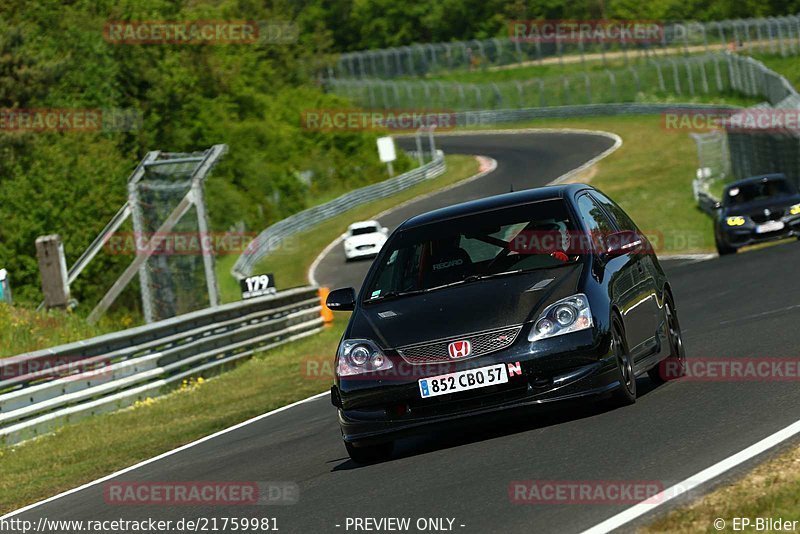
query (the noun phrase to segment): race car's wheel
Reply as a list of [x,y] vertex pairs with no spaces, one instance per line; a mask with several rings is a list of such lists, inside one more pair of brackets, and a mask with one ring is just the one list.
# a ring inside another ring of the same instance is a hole
[[355,446],[354,444],[345,441],[344,443],[348,454],[353,461],[360,464],[371,464],[386,460],[391,456],[394,445],[392,441],[373,445]]
[[614,354],[618,377],[620,385],[616,390],[613,397],[614,403],[620,405],[627,405],[635,403],[636,399],[636,378],[633,366],[633,362],[624,340],[623,329],[619,319],[615,318],[613,321],[612,332],[612,353]]
[[738,250],[734,247],[730,247],[719,241],[719,239],[715,238],[715,243],[719,256],[722,256],[731,254],[735,254]]

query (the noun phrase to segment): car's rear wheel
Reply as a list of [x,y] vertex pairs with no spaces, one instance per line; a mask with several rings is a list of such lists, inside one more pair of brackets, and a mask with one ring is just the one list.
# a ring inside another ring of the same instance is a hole
[[345,441],[344,443],[348,454],[353,461],[360,464],[371,464],[386,460],[391,456],[394,446],[393,442],[388,442],[370,445],[364,445],[356,446],[355,444]]
[[615,392],[613,399],[616,404],[623,405],[627,405],[635,403],[636,399],[636,378],[633,366],[633,362],[624,340],[623,329],[619,319],[614,319],[612,327],[612,353],[614,354],[618,377],[620,385]]
[[723,243],[717,238],[715,238],[715,243],[719,256],[722,256],[731,254],[735,254],[737,251],[736,247],[731,247]]
[[650,369],[648,373],[651,380],[656,383],[662,383],[669,380],[673,380],[685,376],[686,372],[686,357],[678,317],[671,299],[667,297],[664,306],[668,340],[670,351],[669,356],[658,365]]

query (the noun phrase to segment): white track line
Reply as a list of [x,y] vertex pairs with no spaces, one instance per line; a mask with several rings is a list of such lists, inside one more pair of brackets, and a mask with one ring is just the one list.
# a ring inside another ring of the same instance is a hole
[[584,531],[583,534],[597,534],[606,533],[618,528],[648,513],[667,502],[692,490],[774,447],[800,433],[800,421],[799,420],[735,454],[666,489],[646,502],[639,503]]
[[21,508],[0,516],[0,522],[34,508],[104,482],[126,473],[157,461],[243,427],[294,407],[320,398],[331,394],[326,391],[260,415],[189,443],[133,465],[98,479]]

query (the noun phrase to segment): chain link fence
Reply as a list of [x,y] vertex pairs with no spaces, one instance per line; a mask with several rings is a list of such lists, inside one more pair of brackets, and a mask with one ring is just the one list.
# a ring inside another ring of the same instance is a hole
[[693,98],[706,95],[744,95],[778,101],[787,90],[761,69],[750,65],[750,59],[726,52],[703,54],[698,56],[654,59],[633,63],[628,68],[596,70],[577,74],[541,77],[523,81],[509,81],[490,83],[468,83],[433,81],[364,80],[327,80],[328,89],[367,109],[410,109],[469,110],[504,109],[631,102],[641,101],[645,94],[659,94]]
[[508,36],[482,40],[458,41],[443,43],[414,44],[400,47],[345,53],[324,73],[327,78],[349,79],[417,77],[473,70],[495,70],[518,66],[575,63],[600,60],[604,63],[611,59],[620,59],[625,62],[635,59],[649,59],[670,54],[707,53],[724,49],[746,52],[766,52],[784,55],[796,55],[800,50],[800,17],[793,15],[782,17],[757,18],[717,21],[705,23],[689,22],[674,22],[663,25],[659,42],[615,41],[597,42],[583,38],[545,42],[528,42]]

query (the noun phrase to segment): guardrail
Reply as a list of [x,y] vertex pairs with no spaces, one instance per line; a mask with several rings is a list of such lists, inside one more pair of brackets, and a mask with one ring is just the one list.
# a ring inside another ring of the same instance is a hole
[[396,177],[349,192],[329,202],[296,213],[270,226],[260,233],[237,260],[231,271],[236,278],[240,279],[250,275],[258,262],[270,252],[281,246],[282,242],[290,236],[303,231],[361,204],[386,197],[441,174],[446,170],[443,151],[437,151],[432,161]]
[[318,332],[323,326],[318,290],[312,286],[285,290],[269,296],[224,305],[191,313],[148,325],[0,360],[0,443],[8,445],[49,432],[66,423],[95,414],[118,409],[159,394],[168,386],[218,367],[228,365],[252,354]]

